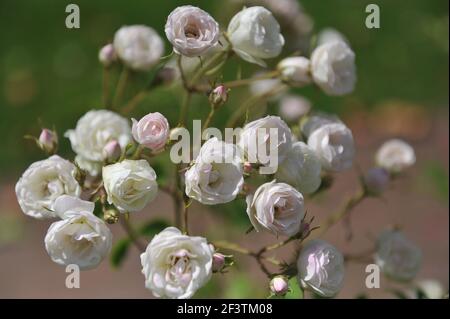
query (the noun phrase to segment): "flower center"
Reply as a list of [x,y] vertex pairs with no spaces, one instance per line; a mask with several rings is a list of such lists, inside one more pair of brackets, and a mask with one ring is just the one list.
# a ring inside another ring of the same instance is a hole
[[184,32],[186,37],[189,38],[198,38],[199,36],[198,30],[196,26],[191,24],[189,24],[185,27]]

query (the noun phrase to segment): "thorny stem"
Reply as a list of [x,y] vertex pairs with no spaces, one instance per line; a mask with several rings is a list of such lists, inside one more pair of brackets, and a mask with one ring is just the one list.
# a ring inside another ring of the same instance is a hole
[[130,74],[130,70],[125,66],[124,66],[120,75],[119,78],[114,98],[113,103],[113,107],[118,107],[122,99],[128,80]]
[[128,236],[133,243],[140,252],[144,252],[146,248],[144,244],[141,243],[130,222],[130,220],[129,213],[125,213],[123,217],[124,218],[120,218],[121,224],[126,232]]

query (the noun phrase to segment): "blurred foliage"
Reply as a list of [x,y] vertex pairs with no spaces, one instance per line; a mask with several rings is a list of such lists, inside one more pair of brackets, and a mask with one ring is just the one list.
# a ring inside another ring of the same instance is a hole
[[[75,126],[77,119],[89,109],[101,107],[101,68],[97,60],[98,49],[113,38],[115,30],[125,24],[147,24],[156,29],[164,39],[163,29],[167,15],[173,8],[187,2],[178,0],[164,1],[134,1],[130,3],[117,0],[88,0],[68,1],[44,0],[36,1],[14,0],[1,0],[0,5],[0,37],[2,41],[0,48],[0,132],[3,141],[0,162],[0,170],[2,178],[10,177],[14,179],[29,163],[42,157],[32,143],[22,140],[24,134],[38,134],[41,126],[56,127],[60,134]],[[368,29],[364,26],[366,5],[374,1],[324,0],[320,1],[304,0],[302,4],[307,12],[314,18],[316,31],[324,27],[334,27],[344,33],[349,40],[356,53],[359,79],[355,94],[340,98],[327,97],[314,87],[301,90],[302,94],[310,97],[317,109],[346,111],[346,106],[355,104],[370,107],[385,99],[392,98],[407,100],[431,107],[448,105],[448,0],[427,1],[413,0],[407,2],[382,0],[375,1],[381,7],[381,29]],[[179,95],[168,89],[158,89],[149,96],[133,115],[138,116],[153,110],[163,110],[173,125],[180,104]],[[227,11],[239,8],[235,0],[223,1],[200,0],[189,2],[208,11],[222,23],[226,23],[232,13]],[[80,6],[81,29],[66,29],[64,22],[66,17],[65,8],[68,3],[76,3]],[[225,71],[225,77],[230,80],[239,72],[248,77],[256,68],[234,58]],[[192,108],[192,116],[198,118],[208,113],[206,99],[197,97]],[[223,108],[212,124],[223,124],[230,108]],[[67,140],[62,138],[61,154],[72,154]],[[237,96],[242,96],[246,91],[235,90],[230,100],[230,106]],[[139,75],[137,82],[148,81],[150,75]],[[137,89],[137,85],[129,90],[129,95]],[[166,54],[170,53],[170,46],[166,44]]]

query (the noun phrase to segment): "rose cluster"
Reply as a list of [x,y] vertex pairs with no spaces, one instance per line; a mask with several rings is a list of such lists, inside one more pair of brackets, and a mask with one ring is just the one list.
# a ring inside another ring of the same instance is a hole
[[[130,237],[139,246],[140,239],[130,230],[129,219],[155,199],[161,189],[170,193],[177,207],[184,211],[185,223],[163,229],[153,237],[141,254],[142,273],[145,277],[145,286],[158,298],[191,298],[216,273],[221,273],[234,262],[231,256],[222,254],[204,237],[188,235],[187,209],[193,201],[210,206],[241,200],[246,202],[246,213],[252,230],[271,233],[276,238],[285,237],[285,243],[295,241],[301,245],[291,266],[296,269],[299,286],[323,297],[334,297],[344,284],[344,257],[335,246],[320,239],[307,238],[315,228],[307,219],[306,201],[325,186],[324,180],[332,175],[351,168],[355,160],[355,144],[352,132],[336,115],[310,112],[311,103],[303,97],[285,93],[291,87],[301,87],[314,84],[326,94],[336,96],[351,93],[356,85],[355,55],[347,40],[337,33],[321,34],[310,56],[292,56],[281,59],[271,71],[260,73],[252,78],[216,85],[219,74],[213,82],[203,80],[217,73],[233,54],[247,62],[266,68],[269,60],[281,56],[286,42],[277,19],[267,8],[260,6],[247,7],[235,14],[224,30],[208,12],[196,7],[188,5],[175,8],[168,16],[164,30],[177,62],[176,66],[164,57],[164,42],[154,29],[143,25],[122,26],[115,34],[113,42],[100,49],[98,58],[107,71],[116,62],[135,73],[156,70],[153,85],[171,83],[175,78],[171,69],[176,68],[180,85],[189,98],[194,93],[207,94],[211,109],[207,125],[217,109],[226,106],[233,85],[250,84],[250,92],[256,97],[279,102],[281,117],[273,115],[246,120],[235,141],[224,141],[216,137],[208,138],[190,164],[175,164],[175,185],[163,185],[152,163],[173,146],[173,140],[186,125],[183,118],[187,110],[182,108],[179,122],[171,127],[167,118],[159,112],[149,113],[139,119],[125,117],[125,113],[134,106],[134,99],[122,109],[117,105],[117,112],[105,108],[90,110],[65,134],[75,154],[73,162],[56,155],[58,140],[56,132],[44,129],[35,143],[51,157],[30,165],[16,184],[17,200],[25,215],[39,219],[57,219],[49,228],[44,240],[46,249],[53,262],[62,265],[76,264],[82,269],[95,268],[110,252],[113,240],[108,224],[123,220]],[[384,143],[376,155],[376,165],[362,177],[363,196],[379,195],[387,188],[389,181],[415,162],[414,149],[403,141],[395,139]],[[388,276],[403,280],[412,279],[419,268],[421,253],[397,231],[383,233],[377,243],[376,262]],[[269,288],[274,295],[281,296],[289,292],[288,279],[294,275],[287,273],[271,277]],[[266,247],[257,254],[250,254],[261,263]],[[279,6],[277,13],[293,13]],[[237,113],[240,120],[249,109]],[[190,68],[186,66],[194,60],[198,63]]]

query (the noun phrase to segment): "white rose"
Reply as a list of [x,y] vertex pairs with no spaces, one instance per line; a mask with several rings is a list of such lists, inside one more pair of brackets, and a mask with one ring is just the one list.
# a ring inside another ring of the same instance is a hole
[[156,197],[158,189],[156,173],[146,160],[123,160],[121,162],[103,167],[102,173],[104,185],[107,195],[108,202],[113,205],[122,212],[136,212],[141,210],[151,201]]
[[297,262],[298,276],[298,280],[303,287],[310,289],[317,294],[323,297],[333,297],[340,291],[343,285],[344,277],[344,259],[342,254],[332,245],[322,240],[310,240],[301,250]]
[[77,155],[74,160],[74,161],[78,167],[92,176],[97,176],[102,173],[101,172],[103,166],[103,162],[97,161],[91,161],[84,158],[83,156]]
[[211,277],[212,271],[213,250],[204,237],[195,237],[184,235],[176,228],[172,227],[168,227],[154,237],[147,247],[145,252],[141,254],[142,273],[145,275],[145,287],[152,291],[153,295],[161,298],[184,299],[191,298],[197,290],[207,283]]
[[64,195],[58,198],[55,202],[55,211],[63,220],[55,222],[51,225],[45,237],[45,246],[48,253],[52,260],[56,263],[62,265],[76,264],[83,270],[95,268],[109,253],[112,245],[112,235],[105,222],[93,214],[94,208],[94,203],[81,200],[72,196]]
[[211,138],[201,147],[200,152],[194,164],[185,174],[185,192],[187,196],[207,205],[226,203],[234,200],[241,190],[244,182],[243,175],[243,166],[239,150],[235,145],[221,141],[216,138]]
[[289,122],[293,122],[298,121],[301,117],[305,115],[310,111],[311,107],[311,102],[304,97],[296,95],[288,95],[283,97],[280,101],[280,105],[279,110],[281,117],[285,120]]
[[377,241],[377,251],[375,255],[375,260],[382,270],[388,277],[401,281],[408,281],[414,278],[420,268],[422,256],[421,250],[412,243],[399,231],[392,231],[388,230],[381,233]]
[[343,123],[337,116],[333,114],[323,113],[320,112],[316,114],[308,117],[306,121],[302,123],[301,130],[303,135],[307,138],[317,129],[327,124],[338,123],[344,124]]
[[70,139],[72,148],[77,155],[77,161],[81,168],[93,173],[99,173],[99,166],[104,160],[104,148],[109,141],[116,140],[120,145],[121,149],[125,150],[127,145],[132,141],[130,124],[128,120],[113,112],[106,110],[93,110],[88,112],[78,120],[75,130],[68,130],[64,135]]
[[310,71],[310,60],[304,57],[299,56],[297,57],[289,57],[282,60],[278,63],[277,68],[279,70],[280,74],[282,80],[292,86],[301,87],[311,83],[312,81]]
[[[270,161],[261,157],[260,154],[265,154],[262,156],[269,156],[269,150],[277,151],[278,155],[278,164],[282,162],[286,157],[292,146],[292,135],[290,130],[286,123],[279,117],[275,116],[266,116],[266,117],[253,121],[245,125],[239,137],[238,145],[251,163],[257,163],[266,166],[270,165]],[[276,129],[277,133],[277,140],[272,141],[270,137],[270,129]]]
[[315,83],[328,95],[344,95],[352,92],[354,89],[356,81],[356,77],[355,54],[345,42],[341,41],[334,41],[330,42],[327,42],[317,47],[313,52],[311,56],[311,72]]
[[121,60],[131,69],[139,71],[148,71],[153,66],[158,63],[164,52],[164,44],[161,38],[154,29],[144,25],[134,25],[130,26],[123,26],[115,33],[113,45],[116,53]]
[[60,196],[65,194],[79,197],[81,193],[81,188],[76,178],[78,170],[72,163],[62,158],[57,155],[53,155],[47,159],[33,163],[23,174],[17,183],[15,189],[18,202],[22,210],[27,215],[39,219],[52,218],[57,216],[53,210],[55,200]]
[[270,11],[260,6],[255,6],[244,9],[235,15],[230,21],[227,32],[228,37],[231,42],[233,50],[237,54],[243,59],[251,63],[255,63],[264,66],[266,65],[263,59],[274,58],[280,54],[284,43],[284,39],[280,32],[280,26]]
[[302,194],[310,194],[315,192],[319,187],[321,183],[321,167],[320,160],[311,148],[303,142],[297,142],[292,145],[292,148],[287,155],[286,160],[281,163],[275,176],[277,180],[287,183],[296,187]]
[[315,130],[311,134],[308,139],[308,145],[316,154],[320,159],[323,169],[336,172],[342,171],[351,167],[355,153],[354,142],[352,132],[343,123],[333,123],[329,124],[326,124]]
[[203,55],[213,47],[217,45],[220,35],[218,23],[206,12],[200,8],[188,5],[181,6],[172,11],[168,17],[165,27],[166,36],[173,46],[175,52],[188,57],[195,57]]
[[247,203],[247,213],[254,228],[259,231],[264,229],[276,235],[293,236],[299,232],[302,220],[305,214],[304,202],[302,194],[288,184],[272,182],[262,184],[253,195],[249,195],[246,199]]
[[415,163],[416,159],[414,149],[410,145],[403,141],[399,139],[391,139],[383,144],[379,149],[376,154],[376,161],[378,165],[393,173],[398,173],[411,166]]
[[340,32],[337,30],[333,28],[325,28],[319,32],[317,36],[317,46],[319,46],[325,43],[339,41],[341,41],[348,44],[349,43],[345,36]]

